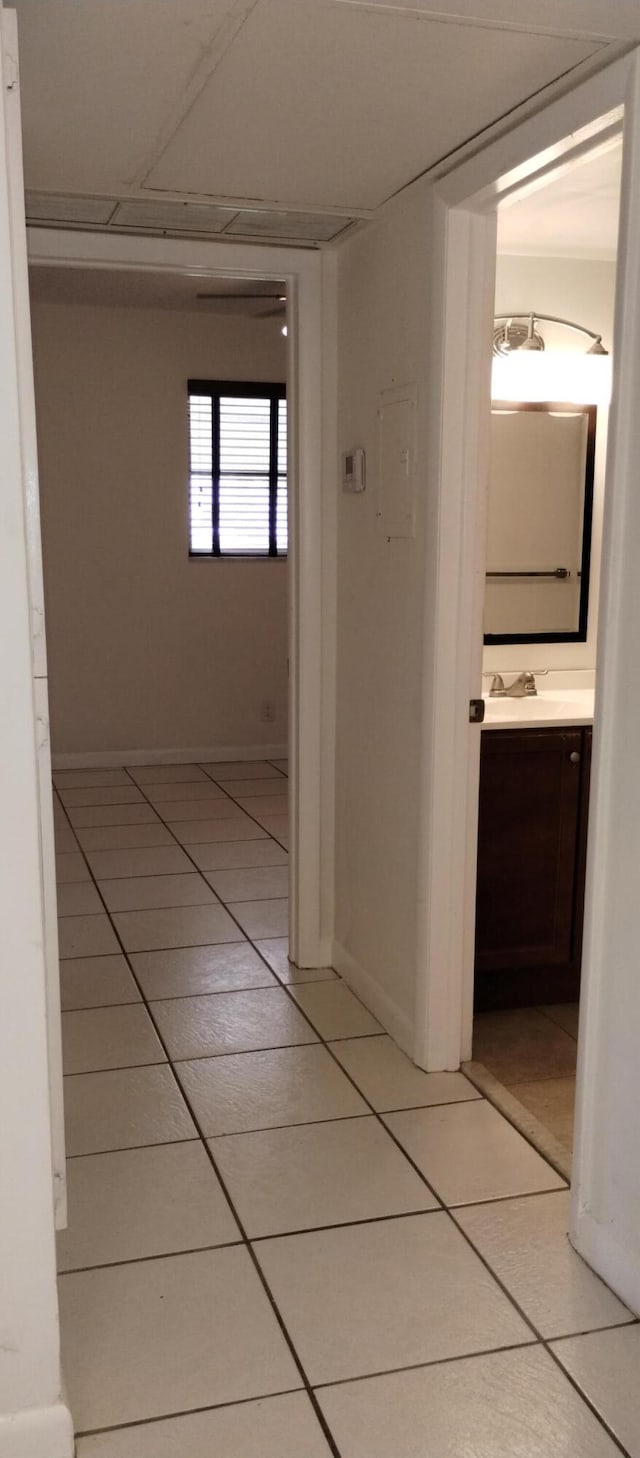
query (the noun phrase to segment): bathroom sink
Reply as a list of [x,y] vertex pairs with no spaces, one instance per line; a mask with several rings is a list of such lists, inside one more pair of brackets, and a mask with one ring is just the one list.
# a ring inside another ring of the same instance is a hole
[[535,727],[554,724],[569,725],[593,723],[594,689],[559,689],[539,690],[537,694],[520,698],[498,697],[491,698],[485,694],[485,729],[515,727]]

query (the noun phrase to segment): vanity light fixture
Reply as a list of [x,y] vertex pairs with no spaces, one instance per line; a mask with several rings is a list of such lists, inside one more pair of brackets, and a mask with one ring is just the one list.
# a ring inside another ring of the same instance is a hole
[[[540,402],[561,401],[565,403],[607,405],[611,394],[611,358],[603,344],[601,335],[569,320],[532,311],[495,316],[493,333],[492,400]],[[585,350],[546,348],[540,323],[558,326],[581,335],[590,342]]]
[[495,316],[493,336],[493,355],[502,359],[518,350],[544,351],[545,343],[542,335],[535,326],[541,321],[551,323],[585,335],[592,341],[585,353],[592,355],[609,355],[602,342],[602,336],[572,321],[559,317],[529,311],[525,313],[515,313]]

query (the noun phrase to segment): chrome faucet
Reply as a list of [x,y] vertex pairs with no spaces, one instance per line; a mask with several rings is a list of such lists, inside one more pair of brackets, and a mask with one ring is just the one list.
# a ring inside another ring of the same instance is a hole
[[501,674],[493,675],[489,693],[489,697],[508,697],[517,698],[537,695],[537,689],[534,674],[529,671],[521,671],[507,689]]

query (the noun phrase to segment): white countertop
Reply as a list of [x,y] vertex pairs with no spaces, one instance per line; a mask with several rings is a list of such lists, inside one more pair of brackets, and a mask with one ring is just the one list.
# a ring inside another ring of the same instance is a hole
[[535,728],[589,725],[593,722],[594,688],[570,688],[558,687],[549,689],[539,689],[537,694],[520,698],[500,697],[491,698],[485,693],[485,718],[482,728],[486,730],[513,728]]

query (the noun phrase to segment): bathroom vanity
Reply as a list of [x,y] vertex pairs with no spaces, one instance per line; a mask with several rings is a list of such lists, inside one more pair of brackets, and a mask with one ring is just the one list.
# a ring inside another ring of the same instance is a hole
[[548,401],[494,401],[492,406],[488,503],[483,669],[493,688],[486,696],[480,767],[475,964],[475,1007],[480,1010],[572,1001],[579,997],[592,727],[595,647],[588,651],[593,501],[595,496],[596,438],[602,447],[606,416],[594,406]]
[[557,691],[526,700],[486,700],[487,715],[481,750],[476,928],[475,1005],[478,1010],[571,1001],[579,996],[593,707],[593,693],[588,690]]

